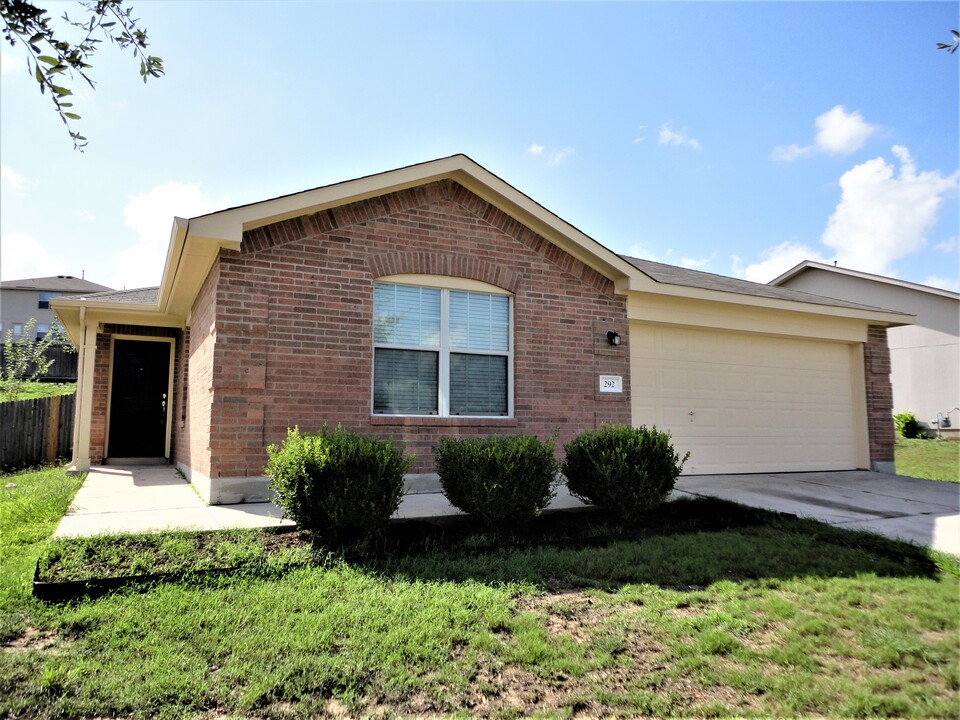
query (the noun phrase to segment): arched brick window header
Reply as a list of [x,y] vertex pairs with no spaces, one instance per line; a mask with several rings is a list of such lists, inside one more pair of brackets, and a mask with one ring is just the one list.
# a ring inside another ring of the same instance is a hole
[[502,288],[512,293],[516,293],[520,283],[519,274],[501,266],[470,256],[445,253],[413,252],[395,252],[371,256],[368,261],[374,279],[387,276],[408,274],[459,277],[480,281]]

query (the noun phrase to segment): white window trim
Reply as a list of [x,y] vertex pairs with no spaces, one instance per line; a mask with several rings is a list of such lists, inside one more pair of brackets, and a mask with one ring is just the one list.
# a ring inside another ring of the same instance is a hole
[[[382,284],[406,285],[440,290],[440,344],[437,348],[396,344],[376,343],[373,337],[373,330],[371,326],[371,346],[372,350],[370,382],[370,412],[373,417],[384,418],[400,418],[409,417],[467,419],[513,419],[514,412],[514,296],[500,288],[480,281],[419,275],[379,277],[374,283]],[[375,352],[378,348],[438,353],[438,414],[410,414],[378,413],[374,411],[374,392]],[[505,356],[507,360],[507,415],[451,415],[449,409],[450,353],[489,356]],[[508,298],[508,351],[451,350],[449,346],[449,312],[450,292],[470,292],[504,296]]]

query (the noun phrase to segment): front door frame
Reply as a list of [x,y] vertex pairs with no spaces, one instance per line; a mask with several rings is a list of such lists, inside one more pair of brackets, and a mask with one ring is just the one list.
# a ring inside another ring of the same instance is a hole
[[176,349],[176,338],[122,334],[115,334],[110,337],[109,369],[108,374],[106,424],[104,442],[104,458],[110,457],[109,450],[110,430],[112,407],[112,394],[114,367],[114,349],[116,340],[153,342],[168,343],[170,347],[168,371],[167,406],[166,404],[164,457],[169,461],[171,454],[173,389],[175,353]]

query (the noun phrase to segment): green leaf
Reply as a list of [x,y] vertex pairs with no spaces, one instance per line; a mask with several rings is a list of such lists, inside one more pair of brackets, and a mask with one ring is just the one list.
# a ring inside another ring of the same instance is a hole
[[72,95],[72,91],[66,88],[60,86],[52,85],[52,90],[60,97]]
[[50,56],[42,55],[37,57],[37,59],[42,62],[46,63],[48,65],[54,66],[58,65],[58,60]]
[[39,66],[35,66],[35,78],[39,84],[44,85],[45,77]]
[[68,118],[74,120],[80,120],[81,116],[75,113],[69,112],[65,112],[64,115]]

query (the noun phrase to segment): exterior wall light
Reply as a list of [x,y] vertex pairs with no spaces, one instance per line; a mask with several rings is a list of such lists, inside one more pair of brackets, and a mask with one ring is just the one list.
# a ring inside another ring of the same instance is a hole
[[621,336],[615,331],[611,331],[613,330],[607,332],[606,336],[608,341],[611,346],[617,346],[621,345]]

